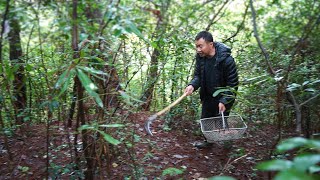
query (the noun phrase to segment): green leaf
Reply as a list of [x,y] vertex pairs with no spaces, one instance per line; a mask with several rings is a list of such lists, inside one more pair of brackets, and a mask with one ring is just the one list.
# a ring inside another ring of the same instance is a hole
[[94,74],[103,75],[110,76],[108,74],[102,71],[98,70],[95,69],[91,67],[89,68],[90,67],[77,66],[77,68],[80,68],[85,71],[91,74]]
[[[93,59],[99,61],[99,63],[106,63],[102,58],[98,57],[95,56]],[[107,73],[106,74],[109,76]],[[108,54],[107,53],[107,55],[108,55]]]
[[140,142],[141,138],[139,135],[134,134],[133,138],[134,136],[134,142]]
[[282,80],[284,77],[275,77],[274,80],[278,82]]
[[227,176],[215,176],[213,177],[207,179],[209,180],[237,180],[235,178]]
[[32,70],[33,68],[33,66],[29,64],[28,65],[27,63],[25,68],[27,72],[28,70],[28,72]]
[[146,39],[137,27],[132,21],[128,20],[126,20],[126,28],[125,26],[126,31],[130,33],[131,32],[132,32],[145,41],[150,44],[150,41]]
[[287,160],[270,160],[272,161],[263,162],[259,163],[257,167],[260,170],[266,170],[271,171],[284,170],[288,169],[292,167],[292,162]]
[[109,77],[109,74],[105,73],[104,72],[99,70],[95,70],[95,69],[91,67],[92,68],[87,67],[77,66],[77,67],[82,69],[83,70],[87,72],[93,76],[101,80],[105,81],[105,78],[98,76],[99,75],[103,75]]
[[300,137],[294,137],[296,138],[292,138],[282,141],[278,146],[277,144],[277,149],[279,152],[283,152],[294,149],[295,148],[303,146],[307,144],[308,142],[308,140],[304,138]]
[[63,72],[60,76],[58,80],[55,85],[56,90],[57,89],[60,88],[61,85],[65,82],[65,78],[69,71],[70,70],[67,70]]
[[320,162],[320,155],[316,154],[304,154],[306,155],[301,155],[294,158],[293,162],[294,168],[300,171],[304,172],[312,166],[315,165]]
[[320,167],[318,166],[311,166],[309,169],[310,174],[311,173],[315,173],[320,172]]
[[[262,74],[264,75],[254,77],[247,79],[245,78],[243,81],[246,83],[250,83],[251,81],[255,81],[270,75],[266,74]],[[193,48],[193,45],[192,46]]]
[[16,70],[17,69],[15,65],[12,69],[10,66],[11,65],[6,64],[5,68],[5,72],[7,77],[10,81],[12,81],[14,80],[14,73]]
[[106,124],[102,125],[99,125],[99,127],[103,127],[112,128],[124,127],[124,125],[122,124]]
[[30,168],[27,166],[18,166],[18,169],[22,171],[24,173],[28,172]]
[[289,170],[283,171],[277,174],[275,178],[275,180],[315,180],[315,179],[305,173],[291,169]]
[[97,89],[97,87],[85,73],[82,73],[84,72],[80,69],[77,69],[78,74],[77,74],[82,84],[88,92],[89,93],[95,92],[93,91]]
[[94,96],[95,100],[100,107],[103,108],[103,103],[101,99],[98,94],[94,94],[96,95]]
[[320,83],[320,79],[319,79],[317,80],[316,80],[311,83],[312,85],[318,83]]
[[157,42],[153,41],[149,44],[154,48],[158,48],[158,46]]
[[303,82],[302,86],[304,86],[310,83],[310,81],[307,81]]
[[293,91],[299,88],[300,86],[301,88],[301,85],[296,83],[293,83],[289,85],[288,86],[286,90],[289,91]]
[[142,103],[142,101],[131,96],[127,94],[127,93],[123,91],[119,91],[120,94],[125,103],[130,105],[133,106],[135,105],[130,101],[132,100],[139,103]]
[[144,37],[140,31],[141,30],[138,30],[137,26],[131,21],[130,20],[126,20],[126,29],[129,33],[133,32],[135,34],[139,37],[144,38]]
[[[79,36],[81,40],[86,40],[89,36],[89,35],[84,33],[80,33],[80,36]],[[84,42],[83,41],[77,46],[80,47],[82,46],[80,45]]]
[[315,148],[319,150],[320,150],[320,140],[308,140],[308,144],[307,145],[311,148]]
[[98,130],[98,131],[103,137],[106,141],[114,145],[117,145],[121,143],[119,140],[115,139],[109,135],[102,131]]
[[97,129],[95,127],[88,125],[84,124],[86,125],[83,125],[77,129],[80,131],[81,131],[85,129],[91,129],[89,130]]
[[66,77],[62,87],[58,96],[60,96],[66,91],[70,84],[71,80],[74,76],[75,74],[75,70],[73,69],[71,69],[68,76]]
[[215,97],[219,95],[221,93],[228,92],[226,91],[233,92],[231,90],[226,88],[221,88],[223,89],[219,89],[214,92],[212,96]]
[[103,103],[99,96],[94,90],[98,89],[97,88],[96,86],[90,79],[81,69],[77,68],[77,74],[79,78],[80,81],[90,96],[92,96],[100,107],[103,107]]
[[118,37],[123,34],[122,30],[120,29],[115,29],[113,33],[114,36]]
[[308,88],[304,90],[307,92],[314,92],[312,93],[316,92],[316,90],[312,88]]
[[98,128],[90,125],[83,125],[79,128],[77,129],[80,131],[81,131],[85,129],[93,130],[99,132],[103,137],[106,141],[114,145],[117,145],[121,143],[119,140],[115,139],[109,135],[105,133],[105,132],[98,129],[96,129]]
[[183,170],[182,170],[175,168],[168,168],[164,170],[163,169],[162,176],[164,176],[168,175],[173,176],[181,174],[183,174]]

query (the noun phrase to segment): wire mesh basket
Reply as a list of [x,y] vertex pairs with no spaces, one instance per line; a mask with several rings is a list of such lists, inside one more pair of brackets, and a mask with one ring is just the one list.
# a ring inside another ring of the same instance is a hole
[[224,116],[222,112],[222,115],[218,117],[215,117],[200,119],[201,130],[208,142],[212,142],[230,140],[238,139],[242,137],[245,132],[247,128],[247,126],[240,115],[236,115]]

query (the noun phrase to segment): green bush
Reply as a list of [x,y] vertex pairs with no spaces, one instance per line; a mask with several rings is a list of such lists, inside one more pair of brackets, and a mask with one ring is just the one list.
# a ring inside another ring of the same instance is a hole
[[320,176],[315,173],[320,172],[320,168],[319,164],[320,160],[320,140],[313,140],[307,139],[300,137],[296,137],[285,140],[278,145],[277,146],[277,152],[282,153],[292,150],[296,150],[297,154],[295,156],[292,160],[280,159],[276,159],[264,162],[259,163],[257,167],[259,170],[268,171],[278,171],[274,179],[277,180],[292,179],[290,180],[297,179],[311,180],[320,179]]

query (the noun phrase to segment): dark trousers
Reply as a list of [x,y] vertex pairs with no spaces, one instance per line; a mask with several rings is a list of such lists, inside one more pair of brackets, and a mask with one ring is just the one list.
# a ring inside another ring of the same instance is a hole
[[[214,117],[220,116],[219,111],[218,103],[219,104],[218,98],[214,97],[208,95],[208,96],[203,97],[202,102],[202,108],[201,119],[205,118]],[[228,103],[230,104],[225,105],[226,109],[226,112],[224,112],[224,116],[228,116],[233,103]]]
[[[218,106],[219,102],[218,98],[217,98],[210,96],[205,96],[202,101],[202,108],[201,119],[206,118],[215,117],[217,117],[221,116],[219,111],[219,107]],[[222,118],[220,119],[215,119],[214,124],[214,129],[223,129],[223,123]],[[224,116],[229,116],[230,110],[233,104],[233,102],[226,105],[225,104],[226,110],[224,113]],[[224,118],[225,122],[225,127],[228,128],[229,128],[228,119],[227,117]]]

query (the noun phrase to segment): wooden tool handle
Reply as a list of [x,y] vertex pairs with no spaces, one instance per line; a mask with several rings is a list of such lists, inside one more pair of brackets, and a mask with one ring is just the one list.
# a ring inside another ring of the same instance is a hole
[[187,96],[187,95],[185,92],[184,94],[171,104],[169,105],[165,108],[157,113],[155,114],[158,116],[162,115],[164,113],[180,102],[183,98]]

